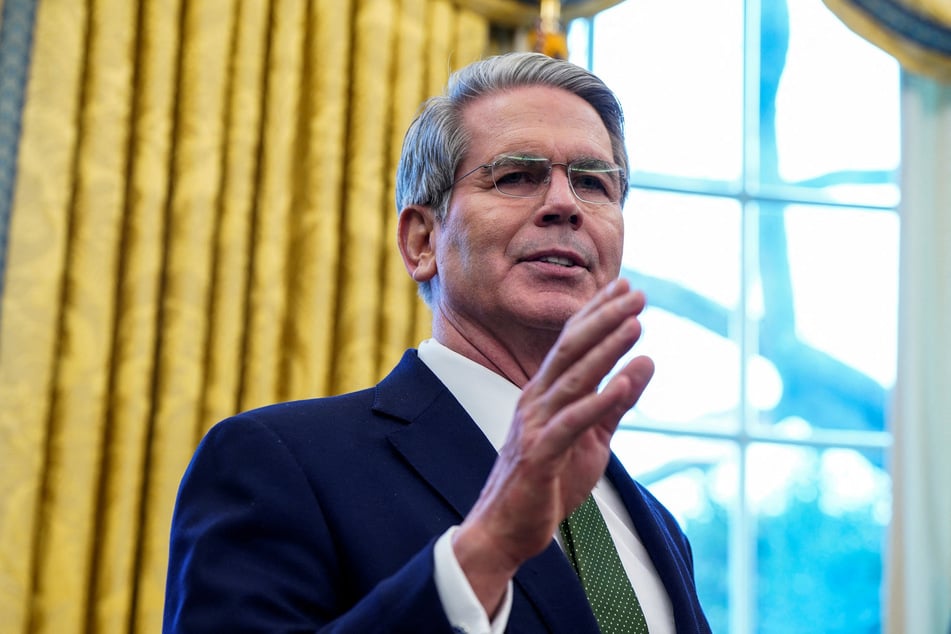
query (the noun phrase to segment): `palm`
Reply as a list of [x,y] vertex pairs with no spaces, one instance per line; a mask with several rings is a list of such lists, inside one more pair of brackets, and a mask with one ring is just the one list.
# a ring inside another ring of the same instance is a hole
[[620,370],[603,390],[597,391],[602,380],[639,337],[640,327],[635,317],[643,307],[643,297],[629,291],[623,283],[601,293],[567,323],[563,333],[545,359],[536,375],[526,384],[506,442],[469,520],[484,520],[494,546],[514,562],[524,561],[546,547],[559,522],[584,500],[604,471],[610,454],[610,441],[622,415],[632,406],[650,379],[654,367],[648,358],[637,357]]

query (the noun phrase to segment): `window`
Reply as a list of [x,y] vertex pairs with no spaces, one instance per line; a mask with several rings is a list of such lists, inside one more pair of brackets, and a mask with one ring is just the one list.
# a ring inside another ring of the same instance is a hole
[[615,438],[615,449],[634,477],[649,487],[677,516],[693,544],[699,591],[715,633],[880,632],[883,542],[890,515],[890,483],[884,460],[891,440],[885,425],[888,396],[895,380],[898,260],[899,69],[896,62],[848,30],[817,0],[639,0],[621,3],[590,20],[574,20],[568,32],[572,60],[591,68],[619,94],[625,109],[633,188],[627,201],[624,274],[648,294],[643,337],[634,352],[650,354],[658,365],[654,380]]

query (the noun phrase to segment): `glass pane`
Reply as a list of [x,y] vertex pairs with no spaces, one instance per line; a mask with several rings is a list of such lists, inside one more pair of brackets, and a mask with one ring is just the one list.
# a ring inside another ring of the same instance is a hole
[[698,592],[705,612],[714,632],[730,632],[729,622],[731,570],[737,569],[730,556],[730,531],[738,510],[737,449],[732,442],[719,441],[637,432],[622,429],[614,437],[613,448],[632,476],[651,491],[674,515],[690,540],[693,553]]
[[739,0],[639,0],[619,4],[597,15],[594,20],[593,69],[618,95],[625,109],[627,142],[635,181],[641,172],[690,178],[739,182],[742,162],[743,29],[743,2]]
[[747,498],[756,522],[756,631],[765,634],[797,634],[804,631],[821,631],[827,633],[857,633],[880,632],[880,588],[882,581],[882,546],[890,514],[890,481],[882,466],[882,453],[877,451],[860,452],[849,449],[819,449],[755,443],[748,452]]
[[801,205],[764,205],[759,217],[758,282],[757,296],[760,306],[753,304],[751,317],[757,320],[759,354],[775,368],[780,378],[781,396],[770,408],[759,404],[762,422],[799,426],[803,424],[828,428],[884,431],[886,393],[894,386],[896,361],[898,282],[898,214],[886,211]]
[[762,48],[760,90],[761,180],[766,183],[799,185],[820,191],[832,200],[857,204],[894,206],[898,201],[897,172],[900,157],[899,118],[899,66],[895,60],[845,27],[819,0],[772,0],[762,3]]
[[736,429],[740,392],[739,348],[731,336],[731,326],[739,313],[742,233],[739,202],[728,198],[685,195],[634,189],[625,208],[624,276],[646,293],[649,307],[643,316],[644,335],[631,354],[647,354],[655,360],[655,376],[635,411],[642,424],[658,423],[664,425],[702,421],[703,428]]

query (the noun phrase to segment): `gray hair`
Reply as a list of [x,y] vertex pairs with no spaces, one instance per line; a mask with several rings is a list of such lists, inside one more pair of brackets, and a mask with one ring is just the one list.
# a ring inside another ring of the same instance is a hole
[[[468,148],[469,140],[462,124],[462,112],[469,103],[483,96],[512,88],[540,85],[563,89],[584,99],[596,110],[605,126],[611,141],[614,162],[622,168],[622,206],[627,194],[627,177],[629,166],[623,131],[623,111],[615,94],[596,76],[575,64],[536,53],[511,53],[482,59],[451,74],[445,94],[427,99],[404,137],[400,160],[396,172],[396,204],[398,212],[410,205],[423,205],[431,208],[437,222],[441,222],[447,210],[455,173]],[[431,289],[427,281],[420,284],[420,295],[431,305]]]

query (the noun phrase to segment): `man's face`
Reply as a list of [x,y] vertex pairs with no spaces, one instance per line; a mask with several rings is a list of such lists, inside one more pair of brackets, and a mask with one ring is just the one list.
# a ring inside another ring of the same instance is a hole
[[[503,339],[506,333],[524,332],[526,328],[560,331],[566,320],[594,295],[596,291],[619,275],[623,238],[623,225],[620,204],[586,204],[573,195],[564,166],[553,166],[550,186],[535,198],[512,198],[495,189],[489,170],[478,169],[455,185],[444,220],[434,228],[437,274],[433,281],[436,309],[455,322],[469,322]],[[610,138],[596,111],[585,100],[564,90],[538,86],[505,91],[480,98],[467,106],[462,116],[471,144],[457,171],[456,178],[505,154],[545,157],[555,163],[569,163],[578,159],[597,159],[614,163]]]

